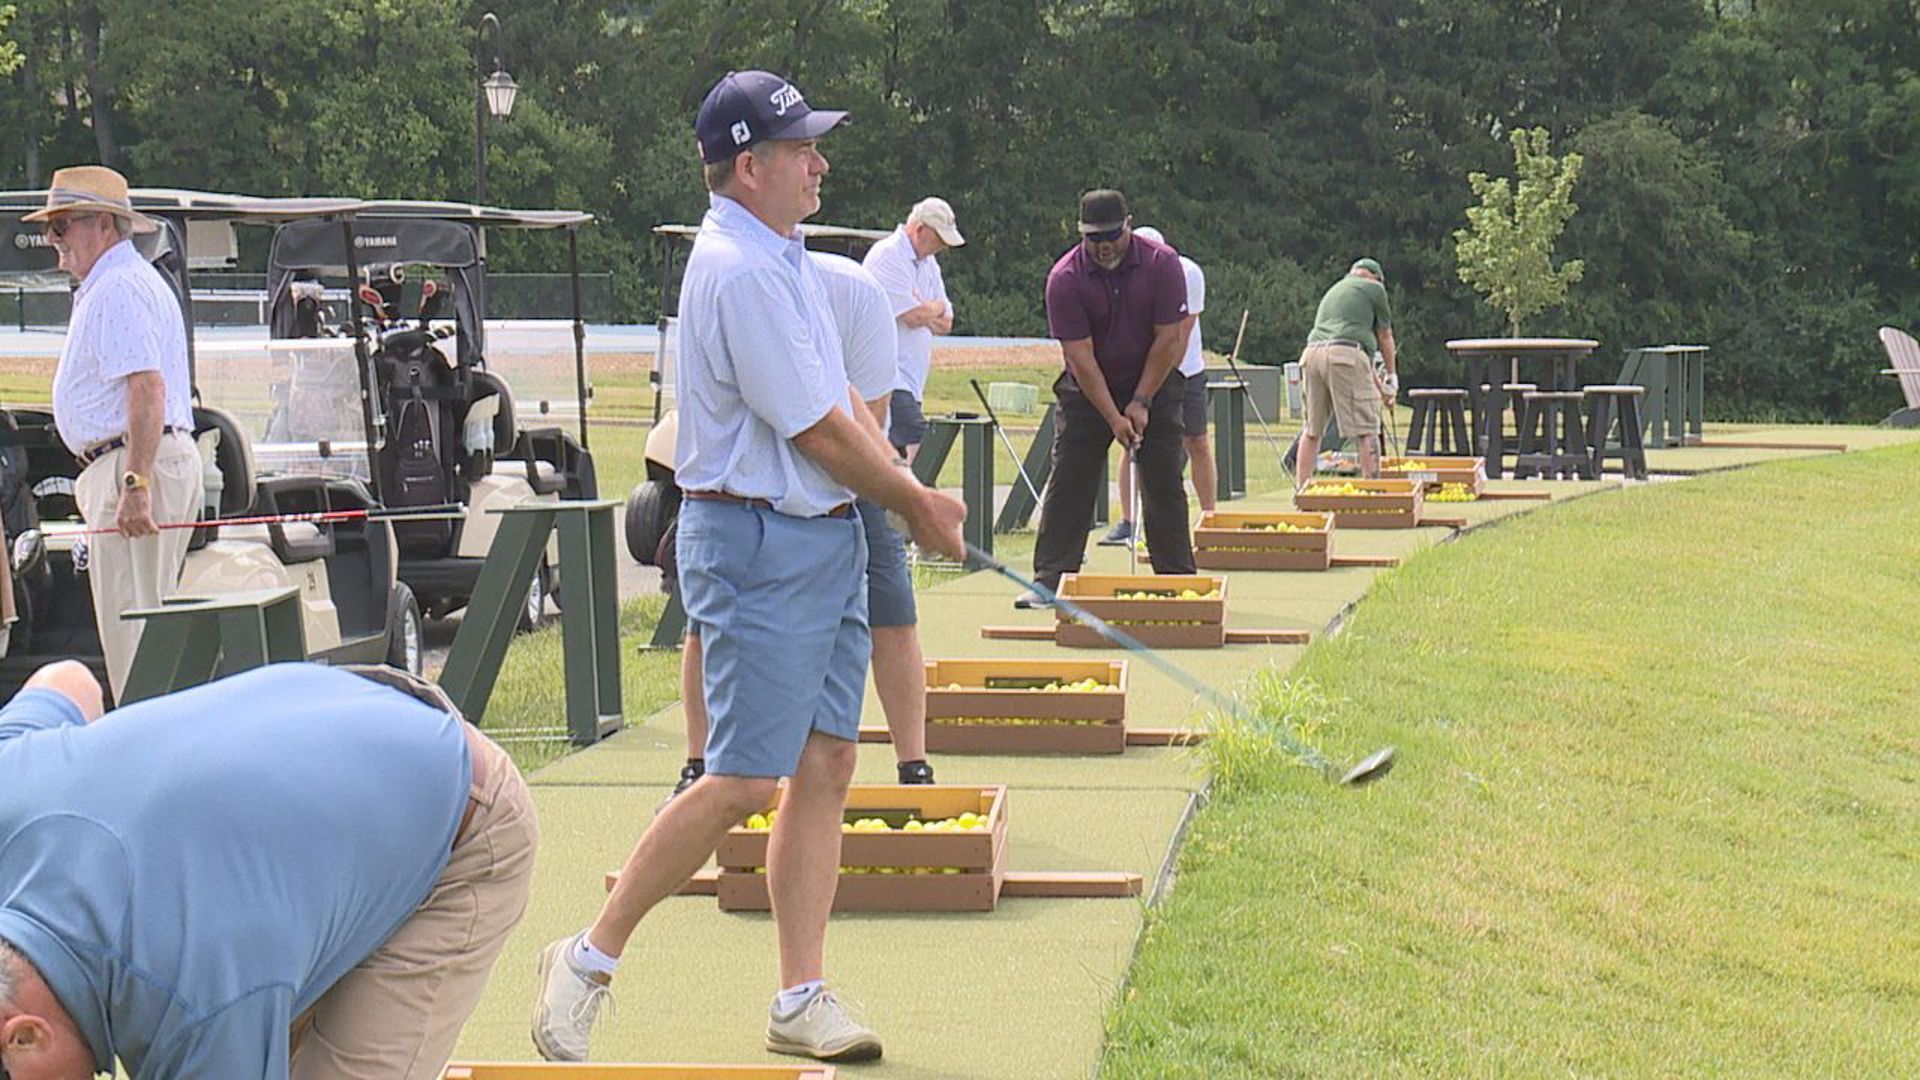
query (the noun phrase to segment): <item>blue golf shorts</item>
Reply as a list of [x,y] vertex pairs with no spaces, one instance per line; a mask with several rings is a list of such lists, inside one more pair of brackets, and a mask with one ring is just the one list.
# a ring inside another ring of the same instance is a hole
[[864,531],[867,548],[867,576],[866,581],[869,625],[873,627],[911,626],[917,624],[917,607],[903,540],[888,522],[884,508],[868,500],[860,500],[857,505]]
[[867,608],[865,531],[855,517],[799,518],[744,504],[687,499],[680,508],[678,547],[681,599],[704,650],[703,688],[709,717],[706,770],[720,775],[771,778],[793,775],[811,732],[856,741],[871,647]]

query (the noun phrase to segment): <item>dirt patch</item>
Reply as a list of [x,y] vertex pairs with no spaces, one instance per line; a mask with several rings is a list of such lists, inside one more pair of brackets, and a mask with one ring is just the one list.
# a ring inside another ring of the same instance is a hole
[[1060,347],[1054,342],[1043,342],[1028,345],[986,346],[943,346],[936,344],[932,352],[933,367],[958,368],[986,368],[1028,366],[1040,366],[1059,363],[1061,359]]

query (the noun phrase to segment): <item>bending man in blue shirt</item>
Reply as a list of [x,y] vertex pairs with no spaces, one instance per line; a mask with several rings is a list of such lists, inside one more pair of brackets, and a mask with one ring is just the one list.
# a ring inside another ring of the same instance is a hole
[[288,663],[262,668],[100,715],[101,690],[81,664],[65,662],[41,669],[0,713],[0,1071],[15,1080],[84,1080],[119,1063],[134,1080],[375,1077],[431,1080],[439,1075],[503,945],[525,908],[538,833],[527,789],[506,754],[464,722],[429,686],[400,675]]

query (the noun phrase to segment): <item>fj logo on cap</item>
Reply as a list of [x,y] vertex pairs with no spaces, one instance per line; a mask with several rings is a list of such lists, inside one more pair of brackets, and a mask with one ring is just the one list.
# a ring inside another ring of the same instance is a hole
[[738,121],[732,125],[730,132],[735,145],[744,145],[751,141],[751,130],[746,121]]
[[783,117],[789,108],[803,103],[803,98],[800,92],[789,84],[784,85],[770,96],[770,101],[775,107],[775,114]]

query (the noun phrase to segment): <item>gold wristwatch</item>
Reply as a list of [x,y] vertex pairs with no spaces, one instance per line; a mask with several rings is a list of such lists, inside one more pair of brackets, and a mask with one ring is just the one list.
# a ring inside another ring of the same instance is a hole
[[145,490],[149,488],[149,479],[136,471],[128,470],[122,474],[121,481],[122,490],[126,492]]

